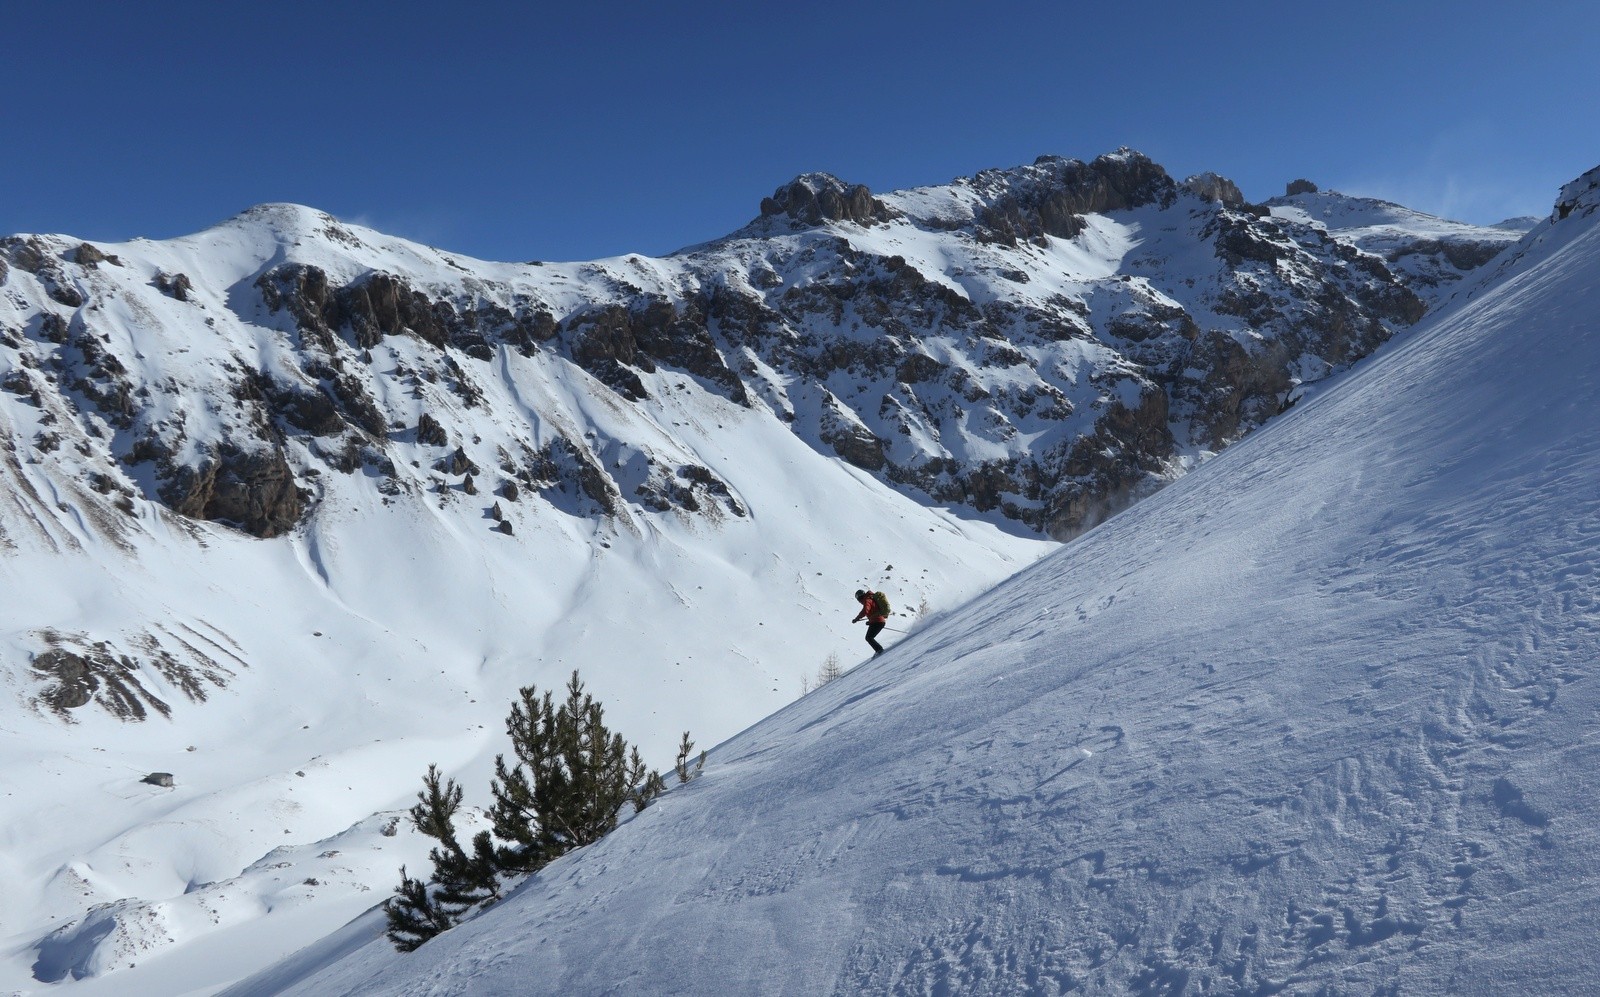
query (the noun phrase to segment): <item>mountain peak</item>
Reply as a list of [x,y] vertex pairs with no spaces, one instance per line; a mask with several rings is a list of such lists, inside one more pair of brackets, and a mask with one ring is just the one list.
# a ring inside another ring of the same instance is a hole
[[255,205],[224,221],[221,225],[227,227],[264,227],[280,234],[293,235],[308,234],[339,224],[338,220],[328,213],[303,205],[287,202],[269,202]]
[[891,218],[891,212],[883,202],[874,198],[866,185],[850,184],[827,172],[807,172],[780,187],[772,195],[761,202],[762,217],[785,216],[793,222],[805,225],[817,225],[827,221],[847,221],[866,226]]

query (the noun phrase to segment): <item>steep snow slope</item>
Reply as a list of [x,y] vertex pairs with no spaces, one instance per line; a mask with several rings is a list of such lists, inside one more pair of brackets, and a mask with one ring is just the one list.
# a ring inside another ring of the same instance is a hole
[[1600,231],[1591,190],[1556,223],[1529,236],[1515,269],[1415,337],[1191,475],[897,647],[720,746],[703,774],[600,843],[554,864],[501,905],[405,957],[393,953],[372,917],[232,993],[381,994],[645,993],[1057,993],[1077,989],[1150,993],[1558,993],[1588,990],[1600,969],[1591,929],[1600,907],[1595,720],[1600,703],[1600,449],[1592,414],[1600,403]]

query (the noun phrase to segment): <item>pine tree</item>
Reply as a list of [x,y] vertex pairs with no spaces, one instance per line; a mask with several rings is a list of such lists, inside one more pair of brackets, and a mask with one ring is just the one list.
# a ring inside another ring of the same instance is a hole
[[409,877],[403,865],[401,871],[401,882],[394,896],[384,903],[388,927],[386,935],[398,951],[411,952],[433,937],[453,927],[458,921],[461,910],[453,910],[431,898],[428,883]]
[[625,739],[606,728],[602,706],[586,693],[576,670],[568,683],[566,700],[558,707],[549,691],[540,698],[533,687],[524,687],[506,722],[517,764],[508,765],[503,755],[496,758],[496,774],[492,789],[495,801],[490,813],[495,835],[511,845],[498,850],[500,864],[508,870],[534,871],[569,850],[594,842],[615,827],[621,807],[630,802],[640,810],[661,790],[659,774],[648,772],[636,748],[630,751]]
[[438,887],[433,900],[448,910],[461,911],[499,896],[498,869],[489,832],[480,832],[473,840],[473,853],[468,854],[459,843],[453,820],[460,807],[463,791],[454,779],[442,779],[436,765],[431,765],[424,779],[424,789],[418,793],[418,803],[411,808],[410,815],[417,830],[439,842],[429,853],[434,866],[433,881]]
[[454,821],[464,796],[461,787],[431,764],[409,815],[417,831],[439,842],[429,853],[435,869],[430,883],[408,877],[404,868],[398,893],[386,903],[390,941],[405,953],[458,923],[470,908],[499,899],[501,874],[534,872],[565,852],[589,844],[615,828],[621,808],[630,801],[638,812],[666,788],[659,772],[647,770],[638,750],[605,726],[603,708],[586,693],[576,671],[567,686],[567,699],[558,707],[548,691],[541,698],[534,687],[524,687],[505,722],[516,762],[509,766],[504,755],[496,757],[490,816],[493,832],[481,831],[473,838],[470,854],[460,843]]
[[681,784],[686,783],[701,773],[706,759],[706,752],[702,750],[692,772],[688,765],[688,760],[694,748],[694,743],[690,736],[690,732],[685,731],[682,737],[675,766],[675,770]]

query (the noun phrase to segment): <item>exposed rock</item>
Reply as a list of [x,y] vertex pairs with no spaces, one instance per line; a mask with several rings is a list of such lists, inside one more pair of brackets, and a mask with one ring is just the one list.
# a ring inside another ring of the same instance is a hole
[[615,517],[621,510],[621,492],[589,450],[576,444],[564,437],[559,437],[549,443],[536,454],[532,473],[543,485],[541,490],[546,492],[565,491],[569,484],[575,484],[577,493],[595,503],[603,514]]
[[121,265],[116,262],[114,257],[108,257],[102,250],[86,242],[79,245],[75,251],[74,256],[75,263],[90,269],[97,268],[99,263],[111,261],[116,265]]
[[748,407],[750,401],[744,385],[728,366],[710,334],[703,316],[691,304],[681,311],[664,299],[652,298],[630,312],[633,339],[641,350],[656,359],[694,374],[722,388],[731,400]]
[[455,313],[446,303],[433,301],[390,274],[376,273],[362,283],[343,289],[337,297],[342,316],[354,332],[356,345],[364,348],[374,346],[385,336],[409,334],[442,349],[449,341],[448,326]]
[[502,483],[499,493],[502,497],[510,501],[514,502],[518,501],[519,493],[519,489],[517,483],[511,480],[507,480]]
[[1484,243],[1460,240],[1417,240],[1387,254],[1385,258],[1392,263],[1401,261],[1410,256],[1436,256],[1442,258],[1457,270],[1468,271],[1483,266],[1498,256],[1505,248],[1504,243]]
[[424,412],[419,418],[417,429],[417,440],[420,444],[440,447],[447,446],[449,442],[448,435],[442,426],[431,414]]
[[46,340],[58,344],[65,344],[69,337],[69,327],[65,318],[53,312],[47,312],[41,317],[40,326],[40,335]]
[[1208,172],[1187,177],[1184,182],[1184,187],[1204,199],[1221,203],[1225,206],[1235,208],[1243,206],[1246,202],[1240,190],[1234,182],[1213,172]]
[[435,469],[453,476],[462,475],[468,475],[480,473],[478,466],[472,461],[461,447],[457,447],[455,451],[446,458],[442,459],[434,465]]
[[472,474],[469,473],[465,475],[462,485],[463,492],[468,495],[477,495],[477,489]]
[[344,416],[376,441],[387,441],[387,422],[377,404],[363,384],[350,374],[341,374],[332,380],[329,386]]
[[1305,179],[1297,179],[1287,183],[1285,196],[1292,197],[1299,194],[1319,192],[1319,187],[1314,183]]
[[163,772],[153,772],[148,774],[140,780],[143,783],[165,788],[172,788],[175,784],[173,773]]
[[642,382],[630,366],[649,372],[655,371],[654,363],[638,349],[628,309],[614,305],[582,312],[568,319],[566,331],[570,351],[574,361],[612,389],[632,401],[639,401],[650,397]]
[[772,196],[762,200],[760,208],[763,217],[782,215],[803,225],[818,225],[825,221],[846,221],[865,226],[889,219],[893,215],[886,205],[873,197],[865,185],[851,185],[827,173],[809,173],[800,176],[776,190]]
[[886,461],[882,442],[866,427],[846,414],[846,410],[830,395],[824,409],[819,433],[821,440],[833,449],[841,458],[854,465],[869,471],[883,470]]
[[49,266],[53,258],[49,250],[41,240],[32,236],[24,238],[12,237],[0,241],[0,248],[18,268],[26,272],[37,275]]
[[513,528],[512,523],[508,520],[500,520],[494,528],[505,535],[513,535]]
[[159,489],[160,498],[173,510],[187,517],[230,524],[258,538],[276,537],[294,528],[304,508],[304,501],[282,452],[275,448],[247,452],[225,442],[214,456],[204,459],[198,467],[181,466],[176,468]]
[[302,334],[318,345],[324,354],[334,354],[336,350],[334,335],[328,319],[332,303],[332,295],[326,273],[318,267],[300,264],[284,264],[267,271],[255,283],[270,311],[289,310]]
[[1563,220],[1577,212],[1582,216],[1593,212],[1600,207],[1600,198],[1595,195],[1600,189],[1600,167],[1588,171],[1569,183],[1565,184],[1559,193],[1550,218],[1552,222]]
[[46,630],[41,635],[50,647],[32,660],[32,669],[48,681],[37,701],[62,718],[92,702],[119,719],[134,721],[145,720],[152,710],[164,716],[171,715],[171,707],[145,687],[140,674],[147,670],[158,674],[168,688],[176,688],[195,701],[204,701],[208,686],[222,686],[230,673],[212,660],[189,648],[195,657],[185,664],[145,637],[135,641],[143,644],[142,662],[114,652],[103,642],[91,642],[82,637],[73,649],[62,646],[66,638]]
[[162,272],[157,275],[156,286],[164,293],[181,302],[187,302],[193,289],[192,280],[185,273],[169,274]]
[[40,696],[41,701],[58,712],[78,708],[91,702],[101,683],[84,658],[65,650],[53,649],[36,656],[31,664],[34,670],[51,678],[54,682]]
[[[260,396],[269,401],[274,411],[292,426],[316,436],[333,436],[345,432],[346,425],[334,401],[324,393],[300,387],[282,385],[265,374],[254,376],[252,383],[260,390]],[[248,397],[248,391],[236,388],[236,397]]]
[[25,370],[13,369],[0,376],[0,389],[18,395],[27,396],[36,395],[36,390],[32,380]]
[[1128,209],[1152,203],[1170,203],[1177,187],[1165,170],[1141,154],[1123,150],[1097,158],[1089,164],[1057,157],[1042,157],[1031,167],[1009,171],[987,171],[974,178],[974,186],[996,192],[992,202],[978,214],[980,237],[1013,245],[1048,235],[1069,240],[1079,234],[1085,225],[1081,215]]

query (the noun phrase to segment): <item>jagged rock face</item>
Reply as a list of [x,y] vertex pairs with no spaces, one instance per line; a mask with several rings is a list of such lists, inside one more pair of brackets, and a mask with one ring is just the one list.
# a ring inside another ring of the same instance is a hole
[[[1348,365],[1421,316],[1424,305],[1382,257],[1246,203],[1232,181],[1207,173],[1178,184],[1150,159],[1125,150],[1085,162],[1054,157],[928,189],[879,196],[820,173],[797,178],[762,203],[762,217],[732,237],[674,257],[562,265],[472,265],[318,216],[302,229],[286,230],[304,209],[258,208],[230,224],[233,238],[277,240],[251,253],[260,262],[225,286],[209,287],[184,275],[204,268],[40,236],[0,241],[14,307],[0,316],[4,392],[45,413],[27,445],[39,453],[98,453],[97,492],[157,499],[177,512],[271,538],[291,530],[317,506],[323,474],[365,475],[386,500],[535,499],[573,516],[746,515],[737,493],[672,440],[678,426],[666,412],[689,398],[719,399],[747,418],[778,418],[817,450],[936,502],[1001,514],[1058,539],[1074,535],[1280,412],[1300,385]],[[528,401],[505,380],[516,369],[539,383],[573,384],[545,401]],[[598,423],[557,396],[601,398],[623,416]],[[105,304],[124,299],[135,326],[107,324]],[[1062,261],[1099,253],[1105,261],[1080,273]],[[1467,265],[1483,255],[1456,243],[1442,249]],[[151,358],[170,323],[167,354]],[[487,520],[511,528],[506,509]],[[204,364],[177,360],[198,349]]]
[[1215,201],[1232,208],[1241,208],[1247,203],[1241,191],[1234,182],[1217,174],[1209,172],[1192,176],[1183,181],[1185,188],[1206,200]]
[[281,451],[247,452],[225,447],[215,457],[204,460],[197,466],[178,465],[163,487],[160,496],[174,511],[192,518],[230,523],[258,537],[277,536],[293,528],[299,520],[304,504],[292,471]]
[[1085,228],[1084,215],[1119,211],[1159,202],[1170,204],[1177,186],[1163,169],[1139,154],[1121,153],[1099,157],[1090,163],[1043,156],[1025,171],[1004,171],[1003,178],[979,173],[976,184],[999,183],[1005,192],[986,207],[979,219],[979,236],[1014,245],[1023,240],[1039,240],[1045,235],[1067,240],[1075,237]]
[[882,201],[875,200],[866,186],[848,184],[831,175],[814,173],[804,175],[777,189],[772,196],[763,200],[760,207],[763,216],[783,216],[802,225],[815,225],[825,222],[851,222],[861,225],[870,225],[876,221],[886,221],[891,215]]

